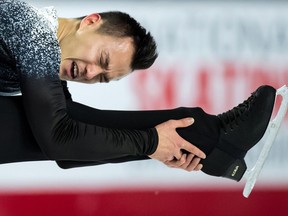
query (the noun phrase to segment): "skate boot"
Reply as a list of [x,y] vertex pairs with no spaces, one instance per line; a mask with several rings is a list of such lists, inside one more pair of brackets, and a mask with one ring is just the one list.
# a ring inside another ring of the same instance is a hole
[[202,171],[207,174],[215,176],[222,176],[236,181],[240,181],[244,174],[247,168],[244,158],[246,154],[254,145],[258,143],[263,136],[270,120],[274,105],[276,90],[270,86],[261,86],[245,101],[227,112],[217,115],[221,122],[220,131],[219,142],[209,155],[207,155],[206,159],[201,162],[203,165]]

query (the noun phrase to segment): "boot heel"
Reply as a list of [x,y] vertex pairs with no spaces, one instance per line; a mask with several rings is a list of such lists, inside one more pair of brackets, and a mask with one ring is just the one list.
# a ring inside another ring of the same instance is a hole
[[221,177],[225,177],[236,181],[240,181],[245,172],[247,168],[247,167],[244,161],[233,157],[229,154],[216,147],[213,150],[206,159],[201,162],[203,165],[202,171],[207,174],[209,175]]
[[226,172],[223,176],[224,177],[234,180],[238,182],[240,181],[244,174],[247,169],[247,167],[244,161],[245,160],[236,159],[233,164],[231,164],[229,168],[228,168]]

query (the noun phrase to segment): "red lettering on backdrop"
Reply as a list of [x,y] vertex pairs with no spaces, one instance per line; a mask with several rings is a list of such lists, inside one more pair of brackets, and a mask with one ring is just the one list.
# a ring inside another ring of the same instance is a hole
[[[209,74],[211,73],[208,68],[204,66],[205,67],[201,67],[199,71],[198,79],[197,83],[199,83],[198,88],[201,88],[199,89],[195,89],[193,90],[197,92],[196,99],[196,100],[193,104],[198,107],[202,107],[206,112],[211,113],[212,111],[212,103],[215,102],[210,100],[210,95],[214,93],[212,92],[213,93],[210,92],[211,78]],[[194,77],[197,78],[197,76]]]
[[[189,95],[189,92],[196,92],[195,96],[187,98],[189,104],[185,103],[186,106],[190,106],[192,107],[199,106],[209,113],[216,113],[224,111],[235,106],[235,100],[240,102],[248,97],[252,91],[261,85],[266,84],[271,85],[278,88],[285,84],[288,85],[288,68],[263,65],[256,65],[242,64],[230,62],[223,62],[220,68],[212,65],[205,65],[198,67],[197,71],[192,71],[196,68],[190,68],[194,75],[185,77],[176,66],[165,71],[159,67],[154,67],[145,72],[141,72],[134,77],[133,85],[133,89],[138,100],[138,108],[143,109],[160,109],[173,108],[182,106],[179,96],[182,94]],[[220,76],[220,82],[213,85],[215,89],[210,86],[214,81],[215,76]],[[186,83],[189,89],[184,91],[183,92],[180,86]],[[221,103],[220,110],[215,110],[216,105],[217,103]],[[277,99],[276,107],[279,107],[281,100]],[[216,89],[217,85],[222,85],[222,88]],[[189,83],[196,83],[199,85],[192,85]],[[223,95],[224,96],[219,99],[219,95]],[[285,120],[288,120],[287,115]]]
[[[288,85],[288,72],[286,68],[281,70],[273,67],[267,67],[256,65],[258,66],[252,67],[246,66],[246,70],[242,70],[238,72],[243,74],[244,75],[247,81],[247,87],[251,92],[259,86],[265,84],[270,85],[276,88],[276,89],[279,88],[285,84]],[[282,99],[281,97],[277,97],[274,110],[275,111],[279,109]],[[288,121],[288,117],[287,114],[285,120]],[[273,112],[273,116],[277,113]]]
[[[223,73],[224,83],[221,84],[224,85],[225,88],[224,93],[225,97],[226,105],[224,105],[224,108],[229,109],[230,109],[236,105],[234,101],[236,96],[235,95],[235,88],[237,84],[237,78],[236,69],[234,64],[230,62],[224,62],[223,65],[224,75]],[[223,109],[222,112],[224,111]]]
[[137,76],[135,76],[135,80],[132,82],[134,91],[138,100],[139,107],[142,109],[164,109],[173,108],[176,103],[177,99],[176,90],[177,92],[177,87],[180,83],[177,82],[177,76],[180,76],[172,70],[174,69],[170,69],[165,72],[159,69],[153,69],[153,71],[149,70],[143,71],[138,72]]

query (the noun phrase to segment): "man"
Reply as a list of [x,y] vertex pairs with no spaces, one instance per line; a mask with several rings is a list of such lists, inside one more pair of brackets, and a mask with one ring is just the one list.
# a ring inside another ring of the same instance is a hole
[[[0,86],[1,98],[1,133],[3,149],[0,156],[2,163],[33,160],[56,160],[59,166],[65,168],[145,159],[150,158],[156,159],[171,167],[176,167],[189,171],[202,169],[207,174],[226,177],[239,181],[246,170],[244,157],[248,150],[254,146],[264,134],[272,112],[275,96],[275,88],[264,86],[255,91],[246,102],[219,116],[209,115],[199,108],[180,108],[173,110],[126,112],[98,110],[73,102],[65,85],[60,79],[87,83],[104,82],[120,79],[135,70],[150,67],[157,57],[155,42],[149,33],[128,15],[118,12],[94,14],[78,19],[58,19],[54,10],[40,11],[22,2],[11,0],[0,1],[0,38],[1,49]],[[21,97],[10,97],[21,92]]]

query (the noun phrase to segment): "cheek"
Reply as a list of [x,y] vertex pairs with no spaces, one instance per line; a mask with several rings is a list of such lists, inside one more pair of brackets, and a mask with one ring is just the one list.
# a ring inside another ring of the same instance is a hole
[[93,64],[99,63],[98,62],[97,58],[98,59],[99,59],[97,55],[94,50],[90,49],[86,49],[88,50],[84,50],[84,51],[81,55],[81,57],[85,62]]
[[86,53],[88,55],[95,55],[96,52],[100,49],[98,45],[98,43],[97,45],[94,41],[92,42],[90,41],[92,40],[88,41],[83,45],[82,52]]
[[75,59],[81,59],[88,62],[95,61],[96,57],[96,48],[91,45],[93,44],[89,43],[82,43],[77,45],[73,48],[73,52],[71,53]]

